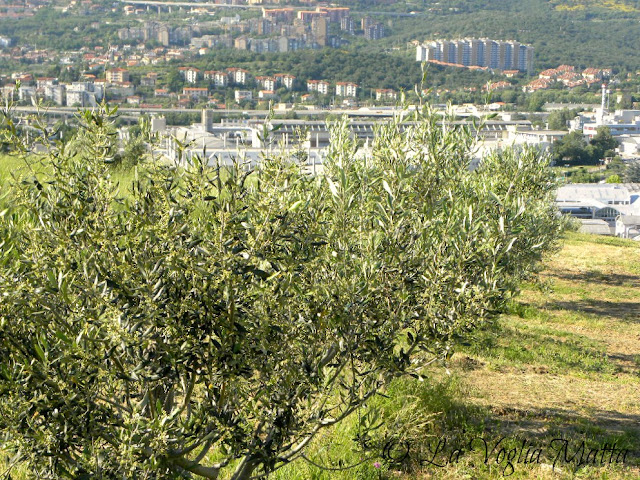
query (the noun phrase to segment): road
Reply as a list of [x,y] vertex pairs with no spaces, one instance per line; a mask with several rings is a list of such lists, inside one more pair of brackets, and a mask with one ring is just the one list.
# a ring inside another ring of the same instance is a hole
[[[356,109],[317,109],[275,110],[274,114],[279,115],[285,114],[290,115],[294,113],[298,116],[313,116],[330,114],[337,115],[346,115],[352,117],[390,117],[401,110],[392,108],[365,108]],[[156,114],[171,113],[201,113],[203,109],[173,108],[134,108],[122,107],[118,109],[118,113],[124,115]],[[39,113],[47,115],[72,115],[78,113],[79,109],[76,107],[60,107],[38,108],[31,106],[19,106],[14,108],[16,112],[31,114]],[[216,114],[220,114],[223,116],[233,116],[237,115],[251,117],[265,117],[270,113],[266,110],[223,109],[225,110],[211,110]]]
[[[173,7],[202,8],[230,8],[243,9],[282,8],[281,4],[266,5],[245,5],[223,4],[203,2],[171,2],[151,0],[118,0],[122,3],[137,5],[146,5],[156,7],[162,7],[166,8]],[[418,12],[403,13],[383,11],[351,11],[352,14],[367,15],[401,17],[427,17],[428,13]],[[299,10],[306,10],[310,7],[290,7]]]
[[118,0],[122,3],[140,5],[147,5],[157,7],[180,7],[203,8],[219,8],[254,9],[261,9],[263,5],[241,5],[221,4],[202,2],[170,2],[150,0]]

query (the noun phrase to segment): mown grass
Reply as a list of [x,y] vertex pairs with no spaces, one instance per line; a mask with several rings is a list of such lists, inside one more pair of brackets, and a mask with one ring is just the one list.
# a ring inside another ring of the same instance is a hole
[[[30,178],[36,175],[50,173],[50,167],[45,159],[34,155],[27,157],[10,154],[0,154],[0,203],[2,193],[8,189],[10,184],[26,179]],[[109,174],[113,181],[120,184],[120,194],[127,195],[133,181],[135,173],[133,168],[128,168],[114,167],[109,169]]]
[[[427,381],[397,380],[387,393],[389,398],[380,398],[374,402],[389,426],[378,431],[378,441],[388,439],[395,448],[390,455],[380,446],[365,456],[355,454],[356,444],[350,439],[357,434],[357,420],[326,434],[314,444],[309,456],[323,454],[324,464],[333,467],[365,458],[367,464],[346,472],[325,471],[302,461],[285,467],[273,477],[280,479],[418,479],[499,478],[538,479],[565,478],[640,479],[640,322],[637,317],[640,307],[640,245],[630,241],[572,233],[567,236],[563,250],[550,260],[542,276],[544,289],[537,285],[526,285],[521,296],[499,320],[480,329],[452,358],[448,376],[442,368],[433,368]],[[617,447],[612,462],[608,451],[602,463],[602,449],[613,444]],[[624,460],[615,456],[625,448],[628,452]],[[490,453],[485,457],[482,440],[487,442]],[[517,456],[509,463],[508,456],[515,449]],[[580,462],[580,449],[584,441],[584,453]],[[375,462],[380,462],[380,469],[371,469]],[[389,459],[406,457],[401,463]],[[598,461],[593,461],[594,451],[598,451]]]
[[[637,242],[569,233],[562,251],[549,260],[542,275],[542,285],[525,285],[521,295],[504,316],[480,329],[459,348],[447,367],[430,367],[426,380],[398,379],[364,411],[321,435],[313,442],[307,456],[273,473],[275,480],[420,479],[496,479],[506,477],[521,479],[640,479],[640,276],[640,246]],[[372,434],[367,452],[361,450],[356,439],[361,431],[359,420],[376,411],[385,424]],[[617,452],[627,450],[626,458],[601,462],[585,461],[588,454],[614,444]],[[14,480],[30,480],[30,473],[18,468],[11,474]],[[574,457],[584,443],[583,464]]]

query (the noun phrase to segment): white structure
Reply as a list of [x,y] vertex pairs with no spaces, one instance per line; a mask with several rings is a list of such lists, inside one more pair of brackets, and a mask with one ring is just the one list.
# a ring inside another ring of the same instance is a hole
[[272,90],[260,90],[257,96],[261,99],[273,99],[277,97],[276,93]]
[[249,100],[249,101],[253,99],[252,94],[252,92],[247,90],[235,90],[234,94],[235,102],[238,103]]
[[336,96],[357,97],[357,91],[358,85],[354,83],[348,82],[338,82],[336,85]]
[[262,88],[264,90],[271,91],[275,91],[276,89],[276,79],[272,77],[260,76],[261,77],[256,77],[256,80]]
[[640,111],[634,110],[620,110],[612,114],[599,117],[595,123],[585,123],[583,126],[583,134],[590,138],[596,135],[599,128],[605,126],[609,128],[612,136],[617,137],[624,135],[640,135]]
[[620,216],[633,216],[640,215],[640,184],[570,184],[560,187],[556,194],[556,203],[561,212],[582,219],[600,219],[612,222]]
[[66,94],[66,88],[64,84],[62,85],[45,85],[44,90],[44,95],[47,100],[50,100],[57,105],[61,106],[64,105],[65,98]]
[[627,158],[632,157],[636,157],[640,156],[640,135],[621,135],[618,139],[620,145],[618,151],[622,156]]
[[590,123],[583,123],[582,128],[584,135],[591,139],[596,135],[599,128],[605,126],[609,128],[612,136],[617,137],[625,135],[640,135],[640,110],[617,110],[612,113],[609,110],[609,95],[610,91],[604,83],[602,86],[602,95],[600,107],[596,109],[595,121]]
[[292,89],[293,87],[294,82],[296,78],[295,76],[287,74],[278,74],[275,76],[279,83],[281,83],[284,87],[288,89]]
[[161,133],[165,132],[166,128],[166,118],[164,117],[158,117],[154,116],[151,120],[151,132],[153,133],[157,133],[155,132]]
[[218,71],[205,71],[204,76],[205,80],[210,80],[215,87],[225,87],[228,85],[229,81],[228,75],[224,72]]
[[516,145],[520,145],[525,144],[534,146],[542,150],[547,150],[558,140],[562,138],[568,134],[568,131],[521,129],[516,128],[509,130],[509,135],[507,141],[511,141]]
[[607,222],[607,221],[599,219],[582,219],[581,222],[582,226],[578,229],[580,233],[585,233],[599,235],[613,235],[612,229]]
[[249,72],[246,70],[238,68],[228,68],[227,71],[232,82],[237,84],[244,85],[248,82],[249,76]]
[[620,216],[616,219],[615,228],[615,235],[622,238],[634,239],[640,235],[640,215],[630,215],[628,216]]
[[[66,86],[66,102],[67,106],[73,106],[78,105],[84,107],[90,106],[93,107],[98,105],[104,97],[103,85],[97,85],[91,82],[75,82]],[[133,90],[132,88],[129,94],[133,94]]]
[[320,80],[307,80],[307,91],[316,91],[321,94],[326,95],[329,93],[329,89],[330,85],[329,82],[324,81]]
[[534,50],[532,46],[521,44],[516,41],[498,41],[484,38],[480,39],[466,39],[431,41],[417,46],[416,61],[436,61],[467,66],[476,66],[499,70],[517,70],[526,72],[530,74],[533,70],[533,58]]
[[186,70],[185,71],[184,76],[186,81],[193,84],[197,83],[198,79],[199,71],[199,69],[195,68],[190,68]]
[[36,96],[36,88],[33,86],[21,85],[18,90],[18,97],[20,101],[28,101],[35,102]]

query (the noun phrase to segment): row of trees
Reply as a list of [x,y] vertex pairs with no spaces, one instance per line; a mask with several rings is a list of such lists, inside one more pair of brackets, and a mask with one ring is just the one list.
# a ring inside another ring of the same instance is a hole
[[614,157],[614,150],[618,145],[617,141],[613,138],[608,127],[601,127],[593,138],[587,142],[581,132],[575,131],[569,133],[564,138],[557,140],[553,145],[552,152],[555,163],[561,165],[596,165],[606,156]]
[[[523,280],[535,273],[543,254],[555,247],[562,226],[553,203],[554,179],[546,159],[533,150],[494,152],[476,170],[469,169],[475,142],[468,128],[439,123],[428,109],[379,127],[371,151],[361,151],[345,120],[335,123],[323,173],[313,177],[304,172],[304,148],[285,155],[269,149],[256,169],[240,164],[212,167],[196,159],[170,168],[154,162],[139,167],[129,184],[116,184],[106,163],[113,151],[113,110],[84,113],[80,131],[72,145],[58,145],[43,159],[51,168],[11,187],[0,222],[0,430],[5,446],[41,478],[215,478],[228,470],[232,479],[256,478],[300,457],[317,434],[358,411],[395,376],[418,375],[424,365],[450,357],[456,338],[500,312]],[[3,133],[19,147],[23,144],[8,127]],[[370,425],[362,424],[362,439]]]

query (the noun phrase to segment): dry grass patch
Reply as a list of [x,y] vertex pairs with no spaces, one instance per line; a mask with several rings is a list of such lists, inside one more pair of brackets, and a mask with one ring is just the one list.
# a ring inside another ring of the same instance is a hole
[[[558,435],[574,442],[584,441],[591,447],[615,440],[627,445],[634,453],[626,459],[625,466],[577,468],[578,478],[640,478],[640,245],[633,242],[571,234],[567,239],[563,250],[549,261],[542,278],[550,290],[542,290],[532,285],[526,288],[510,314],[501,318],[497,325],[480,331],[476,342],[454,357],[454,365],[462,370],[465,384],[470,388],[467,394],[468,404],[485,408],[496,432],[506,436],[522,435],[547,441]],[[541,471],[525,470],[520,472],[523,478],[541,478]],[[473,478],[493,478],[493,474],[485,472]],[[436,472],[437,478],[448,478]]]

